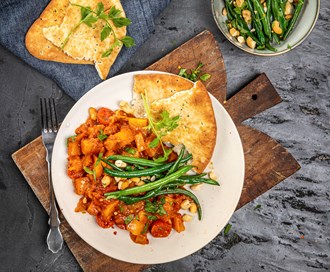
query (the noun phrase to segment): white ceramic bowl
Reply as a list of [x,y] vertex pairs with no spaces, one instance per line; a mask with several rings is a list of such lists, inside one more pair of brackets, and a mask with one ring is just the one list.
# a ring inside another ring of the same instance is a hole
[[317,20],[319,14],[320,6],[320,0],[305,0],[304,5],[297,22],[293,30],[285,41],[283,41],[278,45],[272,45],[277,49],[277,53],[269,50],[261,50],[253,49],[249,48],[246,44],[241,44],[233,37],[229,33],[226,23],[227,17],[222,15],[222,11],[225,6],[225,0],[211,0],[213,16],[218,27],[225,37],[233,44],[244,51],[255,55],[264,56],[274,56],[286,53],[296,47],[300,44],[306,39],[313,29]]

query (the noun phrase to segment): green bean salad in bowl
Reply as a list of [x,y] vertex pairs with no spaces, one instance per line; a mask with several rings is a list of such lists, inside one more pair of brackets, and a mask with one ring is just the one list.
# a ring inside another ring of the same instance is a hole
[[319,13],[320,5],[320,0],[212,0],[212,8],[214,18],[219,28],[229,41],[244,51],[257,55],[266,56],[273,56],[285,53],[297,46],[304,40],[305,40],[312,30],[316,22]]

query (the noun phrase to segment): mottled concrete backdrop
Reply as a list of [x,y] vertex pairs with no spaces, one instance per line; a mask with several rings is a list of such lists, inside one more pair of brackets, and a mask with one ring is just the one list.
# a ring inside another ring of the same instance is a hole
[[[329,88],[330,64],[329,52],[330,46],[330,1],[323,0],[319,19],[315,29],[305,42],[293,51],[281,56],[269,58],[255,57],[237,49],[224,38],[217,29],[212,17],[210,3],[205,0],[172,0],[171,5],[158,17],[156,29],[147,43],[143,45],[122,72],[142,69],[204,29],[209,29],[215,34],[223,53],[227,70],[229,96],[238,90],[261,72],[265,71],[283,99],[282,103],[247,121],[245,123],[266,133],[278,141],[290,151],[302,166],[301,170],[235,213],[230,221],[232,228],[227,236],[219,235],[211,243],[191,256],[175,262],[151,267],[145,272],[202,271],[322,271],[330,270],[330,177],[330,92]],[[1,90],[0,109],[1,113],[0,166],[0,271],[82,271],[66,246],[59,254],[53,254],[48,251],[45,241],[48,230],[47,223],[47,215],[11,159],[9,155],[39,135],[39,97],[53,95],[58,100],[61,120],[75,102],[68,97],[52,82],[35,71],[2,48],[0,48],[0,74]]]

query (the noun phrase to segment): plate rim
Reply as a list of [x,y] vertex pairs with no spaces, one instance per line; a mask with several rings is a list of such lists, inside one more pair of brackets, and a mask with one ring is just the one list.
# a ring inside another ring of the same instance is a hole
[[[130,261],[124,258],[120,258],[112,256],[107,252],[93,246],[89,239],[85,239],[83,232],[79,229],[75,228],[71,223],[70,225],[70,219],[68,220],[67,211],[62,211],[61,212],[65,219],[74,232],[85,242],[90,246],[100,252],[110,257],[121,261],[128,262],[136,264],[159,264],[174,261],[188,256],[199,250],[204,247],[219,235],[219,234],[223,228],[218,230],[217,234],[209,240],[205,242],[202,246],[189,253],[184,255],[177,258],[172,258],[166,261],[144,262]],[[223,105],[208,91],[209,96],[214,99],[215,103],[219,105],[226,116],[226,117],[233,126],[237,134],[239,141],[239,149],[242,156],[241,167],[242,173],[242,177],[240,181],[240,192],[233,201],[234,201],[235,205],[230,211],[230,214],[226,220],[225,226],[233,215],[235,211],[242,193],[244,183],[245,175],[245,159],[243,146],[241,138],[236,125]],[[64,118],[62,123],[64,124],[66,119],[75,108],[78,107],[78,102],[88,95],[96,88],[98,88],[103,85],[108,81],[118,77],[129,75],[140,74],[151,74],[155,73],[162,74],[166,74],[179,76],[171,73],[153,70],[141,70],[139,71],[133,71],[121,74],[108,79],[95,86],[85,93],[71,108]],[[52,179],[55,175],[56,168],[54,164],[52,164]],[[54,186],[54,191],[56,200],[58,199],[57,194],[56,186]],[[58,144],[60,144],[56,142],[61,140],[56,138],[54,145],[54,147]],[[72,214],[68,211],[68,215]],[[61,210],[62,210],[60,204],[59,206]],[[59,131],[62,129],[60,127]]]

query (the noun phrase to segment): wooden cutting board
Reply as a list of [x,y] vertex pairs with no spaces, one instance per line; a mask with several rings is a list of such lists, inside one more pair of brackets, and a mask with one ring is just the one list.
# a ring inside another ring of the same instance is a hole
[[[178,66],[193,70],[201,61],[204,65],[202,71],[213,76],[205,82],[208,91],[216,97],[226,108],[237,126],[243,145],[246,165],[244,186],[237,209],[254,199],[297,171],[300,167],[294,158],[278,143],[267,135],[255,129],[241,124],[245,120],[281,102],[281,99],[265,74],[259,76],[230,99],[226,100],[227,85],[225,65],[218,44],[210,32],[205,30],[146,69],[157,70],[178,74]],[[14,153],[12,157],[43,206],[48,212],[49,198],[47,175],[47,169],[45,159],[45,152],[40,136],[33,141]],[[65,241],[84,271],[106,271],[123,272],[130,271],[134,272],[143,270],[147,266],[127,263],[110,258],[95,250],[82,240],[71,228],[61,215],[61,229]]]

